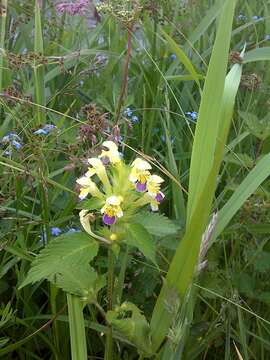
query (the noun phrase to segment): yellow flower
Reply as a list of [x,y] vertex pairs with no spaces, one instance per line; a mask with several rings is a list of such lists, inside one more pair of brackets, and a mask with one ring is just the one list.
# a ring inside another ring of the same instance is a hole
[[89,168],[88,167],[88,172],[84,175],[87,177],[91,177],[96,174],[99,178],[103,184],[105,188],[105,191],[107,191],[111,189],[111,187],[106,171],[105,167],[100,159],[96,158],[92,158],[88,159],[88,163],[92,166]]
[[118,196],[112,195],[106,199],[106,204],[102,207],[101,212],[103,215],[103,222],[107,225],[112,225],[116,222],[117,218],[119,218],[123,216],[123,212],[121,206],[120,206],[123,201],[123,200],[122,196]]
[[80,178],[75,181],[81,186],[79,197],[82,200],[86,198],[89,193],[93,196],[96,197],[100,198],[104,196],[103,195],[99,190],[96,185],[91,179],[89,176],[84,176]]
[[149,195],[154,198],[159,194],[161,185],[164,181],[160,176],[156,175],[152,175],[148,178],[147,182],[146,187]]
[[110,141],[104,141],[102,145],[109,150],[102,150],[101,156],[100,154],[99,157],[100,158],[106,161],[107,158],[109,162],[114,165],[119,163],[120,161],[121,163],[121,156],[118,150],[118,147],[114,142]]
[[146,161],[140,158],[136,158],[131,165],[132,169],[131,172],[129,176],[129,180],[136,184],[136,189],[138,192],[142,192],[146,190],[146,184],[148,179],[151,175],[149,171],[151,169],[152,169],[151,165]]

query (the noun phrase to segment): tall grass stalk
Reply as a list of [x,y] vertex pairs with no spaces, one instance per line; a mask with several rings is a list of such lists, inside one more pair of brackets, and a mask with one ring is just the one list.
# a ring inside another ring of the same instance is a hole
[[83,311],[83,306],[82,301],[79,297],[67,293],[68,313],[69,320],[70,334],[71,348],[72,360],[87,360],[87,349],[85,329]]
[[[219,24],[202,96],[192,153],[189,186],[187,222],[186,232],[169,267],[166,279],[156,303],[151,321],[153,345],[154,350],[158,349],[167,334],[175,315],[172,310],[172,297],[178,295],[182,303],[188,289],[191,285],[194,271],[197,265],[201,239],[210,215],[212,202],[215,190],[217,177],[221,161],[220,155],[216,157],[216,151],[220,149],[220,140],[224,151],[223,140],[227,133],[227,127],[221,126],[224,120],[222,111],[225,100],[224,95],[225,79],[234,10],[235,0],[227,0],[224,5]],[[227,103],[226,114],[230,121],[234,102]]]
[[[41,182],[39,187],[40,189],[40,194],[42,209],[42,218],[44,226],[44,235],[47,242],[50,242],[51,236],[49,224],[50,218],[50,207],[48,201],[48,193],[47,188],[45,183]],[[49,284],[50,302],[53,317],[57,315],[57,310],[56,299],[58,291],[54,284],[51,283]],[[52,326],[54,342],[59,354],[60,354],[60,342],[59,327],[57,321],[54,321]],[[43,169],[42,168],[41,172],[45,170]],[[59,357],[56,358],[59,359]]]
[[[34,79],[35,93],[36,111],[36,120],[35,122],[37,126],[45,122],[45,117],[44,112],[42,108],[37,105],[39,105],[45,106],[45,92],[44,69],[44,64],[37,64],[35,60],[34,65]],[[36,0],[35,5],[35,29],[34,48],[35,54],[44,55],[43,37],[42,32],[41,13],[39,4],[39,0]]]
[[2,0],[1,5],[2,3],[2,8],[1,25],[0,44],[0,92],[2,91],[3,85],[3,74],[4,70],[3,65],[4,67],[5,46],[6,27],[7,11],[8,4],[8,0]]

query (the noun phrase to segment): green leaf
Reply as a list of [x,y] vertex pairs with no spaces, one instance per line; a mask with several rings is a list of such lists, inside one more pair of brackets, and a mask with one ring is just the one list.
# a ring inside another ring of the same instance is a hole
[[224,159],[226,163],[230,163],[235,164],[242,167],[244,166],[246,168],[252,168],[254,165],[254,161],[251,157],[244,153],[237,153],[233,152],[226,155],[225,159]]
[[190,169],[189,194],[187,210],[187,224],[189,224],[191,218],[206,182],[211,169],[214,165],[217,142],[219,139],[220,126],[221,127],[220,121],[222,114],[222,106],[225,80],[228,58],[232,24],[233,16],[235,5],[235,0],[229,0],[224,3],[216,38],[211,57],[205,82],[200,106],[193,145]]
[[262,119],[260,121],[256,115],[251,113],[239,111],[240,116],[241,116],[246,123],[251,133],[259,139],[261,140],[265,140],[266,138],[270,136],[270,118],[268,114]]
[[215,240],[221,233],[236,213],[241,207],[244,203],[255,191],[260,185],[270,174],[270,153],[259,160],[257,164],[238,187],[230,198],[220,211],[218,215],[218,221],[212,237],[211,243],[213,243]]
[[145,257],[152,261],[154,263],[156,263],[155,254],[155,244],[152,237],[146,229],[140,224],[129,224],[127,230],[127,234],[126,243],[131,246],[133,246],[137,248],[143,253]]
[[165,216],[157,213],[145,212],[141,212],[143,213],[137,214],[134,218],[134,222],[137,223],[141,224],[150,234],[157,236],[163,236],[172,235],[178,232],[180,228],[181,227],[169,219]]
[[77,209],[79,209],[94,210],[99,209],[104,205],[105,201],[105,200],[94,197],[91,198],[86,200],[81,201],[77,206]]
[[74,233],[72,234],[65,234],[51,241],[40,253],[33,261],[31,268],[26,278],[23,282],[20,287],[21,288],[31,283],[46,279],[52,282],[57,286],[68,292],[82,296],[91,296],[97,276],[93,269],[89,266],[89,262],[96,256],[98,249],[98,243],[85,233]]
[[[193,81],[194,79],[195,78],[191,75],[167,75],[169,76],[165,76],[165,79],[169,81]],[[198,74],[197,73],[197,78],[200,80],[204,80],[205,76]]]
[[265,223],[261,224],[249,224],[245,226],[248,232],[255,234],[269,234],[270,232],[270,224],[268,223],[264,224]]
[[74,359],[87,360],[88,356],[87,355],[87,346],[86,339],[85,324],[83,312],[83,307],[84,305],[82,301],[79,297],[69,294],[67,294],[68,314],[68,319],[70,332],[71,358]]
[[209,8],[205,16],[197,26],[191,33],[189,36],[184,48],[185,50],[189,50],[191,45],[195,44],[207,31],[209,27],[215,20],[219,15],[222,10],[221,2],[220,1],[216,1],[214,5]]
[[239,273],[241,274],[237,274],[233,277],[233,281],[237,287],[239,292],[244,294],[250,297],[253,297],[255,293],[256,280],[252,277],[249,275],[245,273]]
[[189,73],[200,89],[200,84],[199,80],[201,77],[201,75],[197,73],[192,63],[188,57],[185,53],[178,45],[165,31],[161,29],[161,32],[166,39],[173,52],[174,52],[179,60],[184,66]]
[[[34,64],[34,73],[35,95],[35,101],[37,105],[36,110],[38,122],[40,124],[45,121],[45,117],[42,107],[41,109],[38,105],[45,106],[45,91],[44,70],[44,66],[40,64]],[[34,47],[35,53],[39,53],[43,55],[44,50],[43,47],[43,36],[42,31],[41,14],[40,10],[39,1],[37,0],[35,2],[35,26]]]
[[210,216],[218,175],[224,152],[227,136],[231,122],[236,95],[241,77],[241,65],[235,64],[225,79],[233,18],[236,0],[228,0],[224,3],[205,83],[196,128],[191,161],[186,232],[178,247],[168,270],[167,275],[154,308],[150,325],[154,350],[158,349],[166,336],[174,318],[174,314],[166,306],[166,301],[168,290],[175,290],[180,298],[180,302],[184,300],[188,289],[192,283],[194,272],[197,266],[201,240]]
[[263,61],[270,60],[270,47],[264,47],[260,48],[257,48],[250,51],[245,54],[244,57],[243,61],[244,63],[248,63],[258,61]]
[[144,316],[142,315],[140,310],[133,303],[125,302],[120,307],[116,307],[115,311],[108,311],[106,315],[106,320],[118,331],[138,348],[139,353],[146,355],[151,355],[150,327]]
[[89,266],[80,266],[77,265],[73,266],[68,267],[64,266],[60,266],[60,270],[58,273],[51,275],[46,278],[53,283],[59,288],[60,288],[66,292],[84,297],[90,297],[94,291],[93,285],[97,279],[97,273]]
[[253,263],[255,271],[263,273],[264,272],[269,272],[270,268],[270,253],[265,251],[261,251],[256,258]]

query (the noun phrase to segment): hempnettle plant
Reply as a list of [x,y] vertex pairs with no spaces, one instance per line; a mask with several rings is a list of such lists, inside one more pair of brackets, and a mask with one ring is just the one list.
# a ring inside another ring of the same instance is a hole
[[268,359],[270,324],[268,273],[270,269],[269,224],[270,125],[269,116],[270,103],[268,94],[270,49],[269,1],[235,0],[102,0],[2,0],[0,6],[0,353],[1,359],[74,360],[100,359],[111,360],[191,360]]
[[[79,196],[81,210],[79,214],[81,224],[86,234],[68,233],[59,236],[45,247],[35,259],[28,274],[21,287],[45,279],[49,280],[52,284],[75,296],[83,305],[94,304],[103,315],[108,325],[105,359],[113,359],[113,347],[112,328],[118,330],[122,335],[139,347],[138,352],[145,356],[152,354],[150,338],[150,327],[145,318],[135,304],[128,302],[121,303],[123,289],[128,258],[132,248],[137,249],[158,268],[156,260],[156,246],[153,236],[161,236],[177,233],[178,227],[164,216],[157,214],[160,205],[166,197],[160,188],[165,179],[153,173],[151,164],[142,158],[138,157],[129,165],[125,163],[116,143],[111,141],[106,141],[102,143],[103,149],[98,157],[88,158],[89,170],[76,181],[80,188]],[[107,313],[97,301],[98,293],[105,285],[105,275],[97,272],[87,264],[97,256],[100,246],[106,246],[108,253],[107,296]],[[71,325],[71,338],[76,340],[72,345],[73,359],[83,359],[87,353],[83,339],[79,337]],[[119,260],[121,265],[119,275],[115,279],[115,264]],[[75,298],[69,297],[69,312],[72,312],[72,302]],[[79,321],[77,317],[73,319],[69,313],[70,323]],[[137,325],[138,329],[130,330],[130,324]],[[53,233],[59,235],[59,229],[53,227]],[[79,326],[83,329],[84,325],[83,320]]]

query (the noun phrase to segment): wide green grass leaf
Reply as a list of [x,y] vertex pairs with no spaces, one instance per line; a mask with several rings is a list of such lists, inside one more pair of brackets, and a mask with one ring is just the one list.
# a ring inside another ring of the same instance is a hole
[[236,213],[242,206],[247,199],[252,195],[261,184],[270,174],[270,153],[261,159],[250,173],[246,177],[243,181],[238,187],[228,201],[220,211],[218,215],[218,220],[212,240],[213,241],[218,237]]
[[270,60],[270,47],[263,47],[261,48],[257,48],[250,51],[245,54],[243,58],[243,62],[246,63]]
[[173,38],[168,35],[164,30],[161,30],[162,35],[164,36],[170,46],[172,50],[176,55],[178,59],[184,66],[198,86],[200,89],[200,84],[199,80],[201,76],[202,75],[198,74],[195,68],[192,63],[188,57],[185,53],[178,45],[173,39]]
[[224,6],[224,11],[221,17],[215,43],[209,65],[201,101],[196,128],[190,168],[189,195],[187,210],[187,222],[188,224],[199,199],[210,171],[213,166],[216,146],[218,138],[219,126],[219,119],[221,115],[221,107],[227,66],[232,23],[232,16],[234,9],[235,1],[227,1]]
[[225,83],[225,79],[235,2],[234,0],[228,0],[224,5],[207,74],[201,102],[192,153],[190,176],[188,203],[187,226],[185,235],[177,249],[168,271],[166,279],[155,306],[151,321],[151,325],[154,350],[158,348],[166,335],[175,315],[166,304],[168,301],[167,294],[173,291],[177,293],[182,301],[192,281],[194,271],[198,263],[198,257],[202,236],[207,224],[210,214],[219,170],[234,106],[235,96],[238,88],[241,75],[241,66],[236,67],[229,73]]

